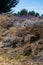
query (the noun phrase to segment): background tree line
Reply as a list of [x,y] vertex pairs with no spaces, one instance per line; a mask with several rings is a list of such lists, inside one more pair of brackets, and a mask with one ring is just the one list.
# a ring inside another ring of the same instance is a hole
[[33,11],[29,11],[29,12],[25,9],[20,10],[22,11],[17,12],[17,15],[20,16],[26,15],[33,16],[39,17],[41,15],[37,12]]
[[16,14],[15,12],[15,15],[22,16],[27,16],[25,15],[30,16],[40,17],[41,16],[43,19],[43,14],[40,15],[37,11],[36,13],[33,9],[33,11],[29,11],[29,13],[27,9],[22,9],[22,10],[17,12]]

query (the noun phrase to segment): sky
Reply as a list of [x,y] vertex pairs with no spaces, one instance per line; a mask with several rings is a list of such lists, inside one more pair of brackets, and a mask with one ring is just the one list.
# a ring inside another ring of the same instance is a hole
[[35,10],[34,11],[39,13],[42,14],[43,14],[43,0],[20,0],[19,2],[13,10],[15,12],[17,12],[23,9],[27,9],[29,11]]

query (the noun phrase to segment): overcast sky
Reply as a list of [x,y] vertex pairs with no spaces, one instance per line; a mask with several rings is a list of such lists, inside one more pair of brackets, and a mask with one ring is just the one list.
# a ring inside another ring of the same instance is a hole
[[12,10],[15,12],[17,12],[25,8],[26,9],[29,11],[34,10],[35,12],[39,12],[41,15],[43,12],[43,0],[20,0],[20,1],[17,6]]

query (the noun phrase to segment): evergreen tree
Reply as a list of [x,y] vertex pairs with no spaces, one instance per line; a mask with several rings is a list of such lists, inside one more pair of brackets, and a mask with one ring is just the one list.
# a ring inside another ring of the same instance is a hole
[[29,11],[28,15],[33,16],[35,16],[35,11]]
[[0,13],[5,12],[3,13],[10,12],[12,7],[14,7],[18,4],[19,0],[0,0]]
[[25,9],[23,9],[19,12],[18,13],[20,16],[25,15],[29,14],[27,13],[29,12]]

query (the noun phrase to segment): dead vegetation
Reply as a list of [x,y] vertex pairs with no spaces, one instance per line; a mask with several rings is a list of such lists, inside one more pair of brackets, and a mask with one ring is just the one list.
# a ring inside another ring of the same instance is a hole
[[[41,57],[42,61],[43,61],[43,54],[42,56],[43,48],[43,26],[38,24],[38,26],[36,22],[39,21],[39,18],[31,18],[31,20],[29,19],[25,19],[23,20],[18,17],[17,17],[13,15],[5,14],[1,14],[0,17],[0,57],[1,55],[0,60],[2,59],[3,64],[5,61],[5,65],[6,65],[6,61],[7,62],[10,64],[8,65],[16,65],[16,64],[15,64],[15,62],[17,60],[20,59],[19,61],[22,59],[23,59],[22,62],[18,62],[18,60],[17,63],[20,65],[31,65],[31,63],[32,62],[34,63],[32,65],[35,65],[34,62],[38,61],[39,62]],[[27,24],[30,22],[32,22],[32,24],[30,25]],[[30,63],[27,64],[27,62],[25,62],[25,60],[29,62],[30,61]],[[19,27],[18,23],[19,24],[21,25]],[[16,23],[17,25],[15,25],[15,21]],[[16,60],[15,60],[15,56],[16,58]],[[31,61],[29,60],[30,58],[31,60]],[[42,21],[41,19],[40,22]],[[26,26],[25,24],[26,21]],[[27,58],[28,56],[28,60]],[[5,57],[6,59],[4,59]],[[5,60],[9,60],[7,61]],[[39,64],[35,64],[37,65]],[[12,56],[14,57],[11,57]]]

